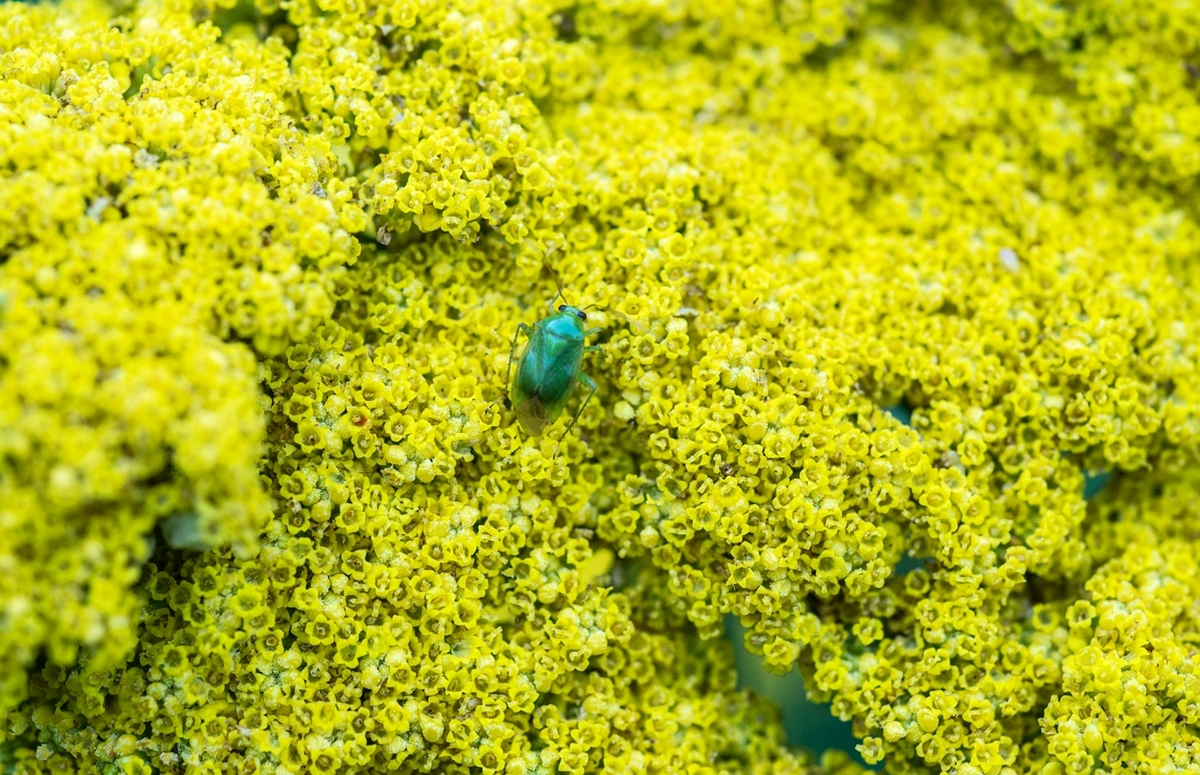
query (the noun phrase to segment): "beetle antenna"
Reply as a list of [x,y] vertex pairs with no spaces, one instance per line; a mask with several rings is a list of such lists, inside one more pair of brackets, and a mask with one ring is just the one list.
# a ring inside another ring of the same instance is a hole
[[627,321],[630,319],[628,317],[625,313],[603,304],[594,303],[583,307],[584,311],[592,309],[598,309],[603,311],[620,315]]
[[569,304],[570,302],[566,297],[564,287],[559,274],[544,258],[543,260],[543,266],[550,272],[556,283],[558,294],[557,298],[561,298],[565,303]]

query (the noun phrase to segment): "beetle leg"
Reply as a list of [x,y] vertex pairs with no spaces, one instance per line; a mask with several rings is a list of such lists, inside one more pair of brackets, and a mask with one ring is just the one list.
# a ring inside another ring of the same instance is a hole
[[511,345],[507,371],[502,396],[507,392],[511,390],[511,378],[516,346],[520,333],[524,332],[528,338],[534,331],[533,327],[523,322],[519,322],[518,327],[514,334]]
[[600,332],[604,330],[602,327],[597,327],[586,330],[584,336],[589,337]]
[[551,460],[556,460],[559,449],[563,440],[568,436],[591,399],[597,391],[597,385],[589,376],[581,371],[576,378],[578,382],[584,385],[589,391],[569,424],[557,443]]
[[577,375],[577,381],[585,386],[589,391],[571,421],[566,430],[560,439],[560,443],[571,431],[591,399],[597,391],[597,385],[589,376],[582,372]]

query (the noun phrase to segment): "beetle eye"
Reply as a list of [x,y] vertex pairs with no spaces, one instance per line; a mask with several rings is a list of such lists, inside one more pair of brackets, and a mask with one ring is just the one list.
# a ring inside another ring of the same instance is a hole
[[581,320],[586,320],[587,318],[586,313],[581,310],[577,312],[578,318]]
[[558,311],[565,311],[567,305],[563,304],[558,306]]

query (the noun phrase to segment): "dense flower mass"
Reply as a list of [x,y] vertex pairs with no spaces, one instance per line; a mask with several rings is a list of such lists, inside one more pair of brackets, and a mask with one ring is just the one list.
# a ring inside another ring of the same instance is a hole
[[[1123,3],[645,0],[67,0],[57,5],[0,4],[0,771],[16,773],[859,773],[849,758],[788,749],[774,708],[737,688],[722,622],[735,614],[751,651],[778,673],[799,668],[811,693],[853,724],[862,758],[895,773],[1183,773],[1200,771],[1200,261],[1200,10],[1171,0]],[[600,389],[567,436],[568,415],[539,438],[524,434],[505,398],[514,332],[543,315],[559,289],[601,329],[583,367]]]

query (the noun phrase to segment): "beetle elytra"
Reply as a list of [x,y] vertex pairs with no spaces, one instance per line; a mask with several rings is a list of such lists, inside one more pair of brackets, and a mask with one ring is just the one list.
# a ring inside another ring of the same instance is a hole
[[[587,345],[587,338],[602,329],[585,327],[586,313],[582,308],[564,303],[555,307],[554,302],[562,296],[561,286],[559,294],[548,303],[551,313],[532,326],[521,322],[512,340],[508,367],[512,405],[523,428],[532,435],[541,435],[559,416],[573,393],[576,383],[582,384],[589,391],[562,437],[568,435],[597,390],[597,384],[581,370],[584,353],[598,351],[599,345]],[[517,361],[515,379],[512,374],[517,341],[523,331],[529,340]]]

